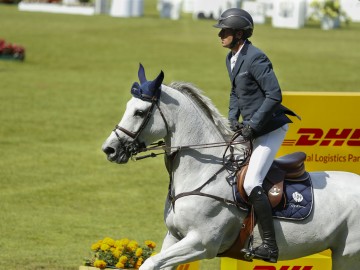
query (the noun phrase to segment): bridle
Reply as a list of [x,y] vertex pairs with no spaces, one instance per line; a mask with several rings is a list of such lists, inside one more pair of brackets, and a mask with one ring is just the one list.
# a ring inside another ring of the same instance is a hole
[[126,134],[128,136],[133,139],[133,142],[125,146],[126,152],[131,156],[135,155],[143,151],[141,150],[146,149],[146,147],[144,143],[139,141],[139,137],[145,128],[153,114],[155,106],[158,109],[163,120],[168,134],[169,132],[169,127],[165,117],[158,103],[159,99],[155,96],[151,97],[146,97],[143,95],[141,99],[145,101],[151,102],[151,106],[147,112],[146,116],[145,117],[138,130],[135,132],[130,131],[118,125],[116,125],[113,131],[120,142],[121,142],[121,140],[120,136],[117,131],[119,130]]
[[[222,142],[218,142],[202,144],[190,145],[174,146],[170,146],[166,147],[164,142],[160,141],[152,144],[148,147],[142,142],[139,141],[139,137],[145,128],[154,112],[155,106],[158,110],[164,122],[166,129],[167,135],[169,132],[169,126],[166,119],[164,114],[159,104],[160,94],[158,95],[148,96],[143,94],[139,96],[132,91],[134,97],[139,98],[144,101],[151,102],[151,105],[145,117],[138,130],[135,132],[130,131],[118,125],[116,125],[113,131],[119,141],[125,149],[126,152],[135,160],[138,160],[150,157],[155,157],[159,155],[173,153],[178,152],[185,149],[199,149],[219,147],[226,147],[227,149],[224,154],[224,158],[227,151],[232,145],[241,144],[245,141],[235,141],[235,138],[240,135],[235,133],[233,139],[229,142],[224,141]],[[122,131],[122,132],[134,140],[132,142],[125,145],[122,143],[120,135],[118,134],[118,130]],[[138,153],[150,151],[151,150],[162,150],[165,152],[159,153],[153,153],[139,157],[132,157],[138,154]],[[160,92],[160,89],[156,90]]]

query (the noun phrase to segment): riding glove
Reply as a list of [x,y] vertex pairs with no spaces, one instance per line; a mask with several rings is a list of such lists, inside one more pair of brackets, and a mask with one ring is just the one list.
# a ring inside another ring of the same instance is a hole
[[240,123],[236,120],[231,120],[230,126],[231,130],[235,132],[243,128],[245,126],[241,123]]
[[253,138],[254,140],[254,133],[255,133],[253,128],[249,125],[247,125],[243,127],[241,131],[242,133],[243,138],[248,141],[252,140]]

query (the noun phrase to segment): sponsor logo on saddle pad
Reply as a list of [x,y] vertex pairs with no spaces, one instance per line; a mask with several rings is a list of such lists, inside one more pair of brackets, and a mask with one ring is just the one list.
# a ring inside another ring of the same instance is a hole
[[292,195],[293,198],[295,202],[299,202],[298,203],[303,201],[303,196],[298,192],[294,192]]

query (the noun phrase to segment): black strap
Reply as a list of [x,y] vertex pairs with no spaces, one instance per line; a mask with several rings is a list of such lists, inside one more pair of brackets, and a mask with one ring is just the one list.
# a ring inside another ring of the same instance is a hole
[[204,193],[200,191],[196,190],[193,190],[195,191],[181,193],[172,198],[172,202],[174,209],[175,207],[175,201],[180,198],[193,195],[207,197],[229,204],[239,207],[240,207],[240,204],[232,200],[229,200],[215,195]]
[[229,204],[239,207],[240,205],[236,202],[232,200],[230,200],[214,195],[201,192],[201,189],[204,187],[216,178],[217,175],[225,169],[225,166],[222,166],[219,170],[202,185],[198,188],[192,191],[188,192],[184,192],[177,195],[173,197],[174,196],[170,196],[171,202],[174,209],[175,209],[175,203],[177,199],[182,198],[187,196],[191,196],[195,195],[200,196],[207,197]]

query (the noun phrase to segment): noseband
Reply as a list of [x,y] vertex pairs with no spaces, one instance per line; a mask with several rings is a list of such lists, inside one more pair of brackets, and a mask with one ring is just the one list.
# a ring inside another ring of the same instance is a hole
[[146,115],[138,130],[135,133],[128,130],[118,125],[116,125],[113,131],[117,137],[120,142],[121,142],[121,140],[120,136],[117,131],[119,130],[126,134],[128,136],[133,139],[133,142],[128,145],[125,146],[126,150],[131,156],[139,153],[142,152],[142,149],[146,149],[146,145],[142,142],[140,142],[138,138],[147,125],[153,113],[155,106],[159,111],[161,116],[165,124],[166,130],[168,134],[169,132],[169,128],[165,117],[158,103],[158,99],[155,96],[148,100],[146,100],[151,102],[151,106]]

